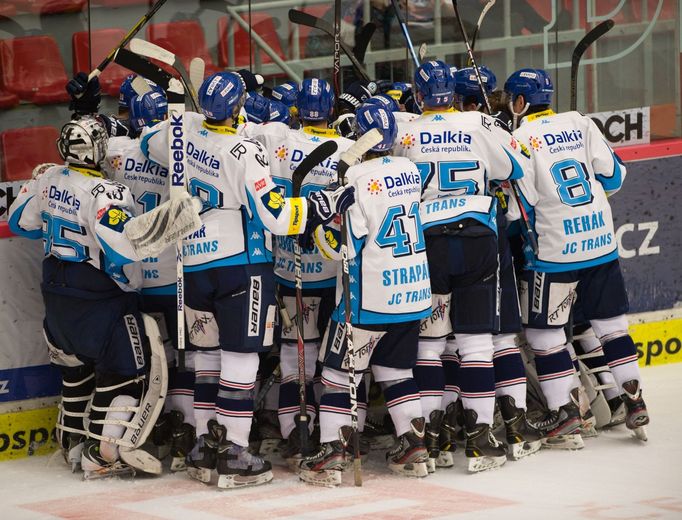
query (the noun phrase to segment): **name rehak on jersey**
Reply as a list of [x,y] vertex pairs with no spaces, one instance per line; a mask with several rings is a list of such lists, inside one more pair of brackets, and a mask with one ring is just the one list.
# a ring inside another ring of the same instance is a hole
[[49,199],[48,206],[66,213],[74,215],[76,214],[80,207],[80,201],[71,193],[68,190],[64,189],[60,191],[56,186],[50,186],[49,191],[45,194]]

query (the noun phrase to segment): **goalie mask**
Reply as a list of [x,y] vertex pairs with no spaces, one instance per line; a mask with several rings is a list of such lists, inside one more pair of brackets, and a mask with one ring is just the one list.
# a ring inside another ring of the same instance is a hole
[[95,117],[88,116],[81,119],[69,121],[62,128],[57,143],[59,154],[67,164],[92,168],[98,168],[100,163],[105,158],[109,138],[105,128],[101,121]]

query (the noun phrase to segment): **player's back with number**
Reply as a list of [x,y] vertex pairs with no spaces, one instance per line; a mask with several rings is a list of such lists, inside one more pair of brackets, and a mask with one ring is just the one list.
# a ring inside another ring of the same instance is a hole
[[617,258],[617,243],[615,239],[611,209],[606,196],[619,190],[626,174],[626,169],[605,141],[598,128],[590,118],[577,112],[556,114],[549,110],[526,116],[514,135],[531,149],[534,175],[522,181],[524,186],[531,182],[528,198],[535,211],[535,228],[538,234],[539,253],[535,268],[542,271],[563,271],[609,261]]

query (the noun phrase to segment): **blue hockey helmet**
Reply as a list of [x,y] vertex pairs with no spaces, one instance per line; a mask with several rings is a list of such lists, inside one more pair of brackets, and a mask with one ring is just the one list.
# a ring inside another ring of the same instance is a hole
[[144,127],[151,126],[163,120],[167,117],[168,105],[166,97],[161,93],[153,91],[134,97],[129,104],[131,126],[135,132],[140,132]]
[[295,106],[299,90],[297,84],[292,82],[287,82],[272,88],[271,98],[282,103],[289,108]]
[[[481,93],[478,82],[475,69],[471,66],[457,70],[454,75],[455,81],[455,92],[462,103],[468,98],[473,97],[479,105],[483,105],[485,101]],[[495,74],[487,66],[479,66],[480,76],[488,96],[496,89],[497,81]]]
[[330,119],[334,107],[335,97],[331,87],[327,81],[317,78],[309,78],[302,81],[300,90],[297,96],[296,106],[301,120],[316,121],[325,121]]
[[241,78],[238,74],[231,72],[217,72],[208,77],[199,88],[198,98],[201,111],[208,119],[219,121],[234,117],[241,107],[245,96],[245,86]]
[[504,86],[504,90],[510,94],[513,103],[519,95],[523,95],[527,103],[531,106],[551,104],[554,91],[553,85],[551,79],[546,71],[542,69],[523,68],[510,75]]
[[391,96],[387,94],[377,94],[367,99],[363,104],[371,104],[385,108],[392,112],[401,111],[397,101]]
[[279,101],[272,99],[274,100],[269,100],[270,109],[269,118],[269,122],[280,122],[289,125],[291,121],[291,116],[289,110],[285,104]]
[[270,113],[270,100],[259,94],[254,92],[247,95],[244,106],[245,111],[247,115],[247,121],[255,123],[263,123],[269,121]]
[[450,67],[440,60],[423,62],[416,71],[414,76],[416,89],[422,96],[422,101],[425,106],[435,107],[450,106],[454,99],[454,79],[450,71]]
[[[119,89],[119,98],[118,105],[119,109],[129,109],[130,101],[138,95],[131,84],[137,75],[135,74],[130,74],[123,81]],[[158,92],[164,94],[163,90],[155,83],[147,78],[143,78],[150,87],[153,92]]]
[[371,149],[372,151],[381,152],[392,150],[397,135],[398,127],[394,116],[391,110],[385,107],[372,104],[364,103],[356,112],[356,118],[355,122],[357,130],[358,137],[375,128],[381,132],[383,137],[382,141]]

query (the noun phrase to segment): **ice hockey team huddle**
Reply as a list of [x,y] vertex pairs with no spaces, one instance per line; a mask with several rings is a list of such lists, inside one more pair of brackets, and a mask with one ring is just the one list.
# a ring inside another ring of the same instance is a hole
[[[649,418],[644,404],[635,346],[628,332],[627,300],[608,197],[619,191],[627,171],[590,118],[577,112],[555,113],[551,108],[554,85],[545,70],[525,68],[514,72],[498,90],[493,72],[480,66],[485,98],[473,68],[455,69],[438,60],[420,64],[412,84],[356,81],[337,97],[328,81],[314,77],[268,89],[249,71],[214,73],[197,86],[198,110],[184,112],[184,126],[168,116],[172,93],[132,75],[121,85],[118,116],[99,115],[100,83],[80,72],[67,85],[74,117],[62,127],[57,144],[65,164],[39,164],[10,209],[9,226],[16,235],[42,240],[44,255],[41,287],[45,306],[44,334],[52,363],[60,367],[63,384],[56,436],[67,464],[89,478],[173,470],[222,489],[263,484],[273,480],[271,461],[284,464],[308,483],[333,487],[373,449],[384,449],[389,471],[408,477],[424,477],[455,465],[454,450],[463,448],[469,472],[488,470],[546,449],[579,449],[597,429],[623,423],[642,440]],[[186,189],[171,186],[179,172],[186,176]]]

